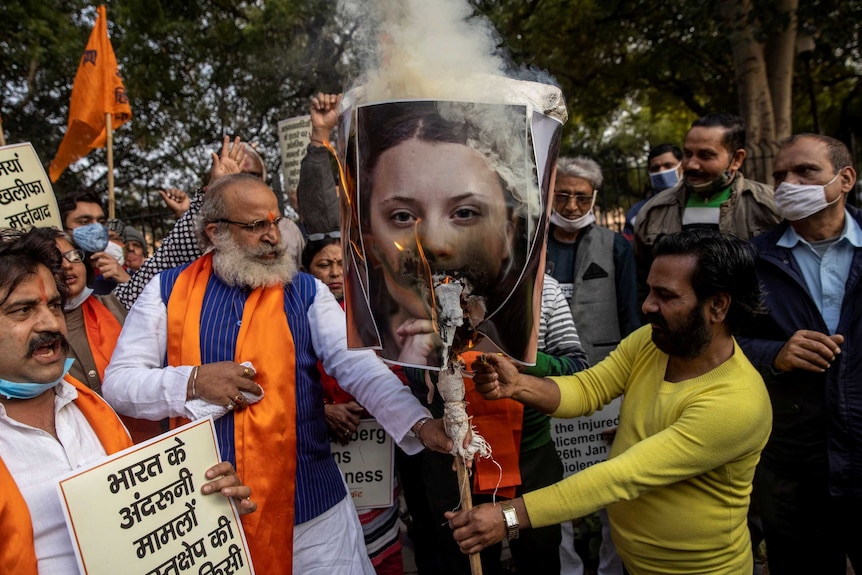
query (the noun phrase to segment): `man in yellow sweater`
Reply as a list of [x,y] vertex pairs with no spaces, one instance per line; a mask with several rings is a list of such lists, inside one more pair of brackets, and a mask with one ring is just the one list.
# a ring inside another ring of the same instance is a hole
[[648,279],[650,292],[642,307],[649,323],[625,339],[609,357],[590,369],[568,377],[539,379],[520,374],[514,365],[500,356],[486,356],[474,365],[476,387],[489,400],[510,397],[555,417],[574,417],[590,414],[624,393],[619,427],[608,459],[555,484],[507,502],[446,514],[463,553],[475,552],[506,537],[514,539],[520,529],[550,525],[607,507],[615,544],[630,574],[750,574],[754,568],[746,519],[753,474],[771,428],[771,408],[762,378],[741,352],[732,334],[740,325],[763,312],[762,296],[755,273],[753,251],[746,242],[708,232],[695,231],[666,235],[656,244],[656,255]]

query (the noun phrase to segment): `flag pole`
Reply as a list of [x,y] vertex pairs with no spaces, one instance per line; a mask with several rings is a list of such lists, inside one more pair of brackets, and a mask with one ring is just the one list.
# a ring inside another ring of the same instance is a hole
[[112,219],[115,218],[115,206],[114,183],[113,154],[112,115],[109,111],[105,117],[106,127],[106,141],[107,155],[108,177],[108,217]]

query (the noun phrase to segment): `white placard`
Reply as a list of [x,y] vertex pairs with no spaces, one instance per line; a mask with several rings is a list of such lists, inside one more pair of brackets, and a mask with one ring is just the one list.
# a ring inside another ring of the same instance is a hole
[[564,476],[568,477],[592,465],[607,460],[610,449],[611,443],[603,433],[615,429],[619,423],[620,405],[623,398],[616,398],[602,409],[589,416],[570,419],[551,418],[551,432],[556,448],[564,467]]
[[278,133],[281,155],[281,167],[284,184],[284,190],[288,192],[296,188],[299,180],[300,164],[306,153],[312,129],[310,115],[303,115],[278,122]]
[[58,487],[81,571],[89,575],[114,575],[121,573],[156,575],[178,574],[187,571],[202,575],[225,573],[253,575],[254,571],[239,516],[231,500],[219,494],[202,495],[200,488],[206,482],[205,471],[220,461],[214,426],[211,418],[196,421],[120,452],[87,468],[73,472],[61,480]]
[[51,183],[32,145],[28,142],[0,147],[0,227],[26,230],[32,227],[55,227],[62,229],[60,214]]
[[336,462],[345,478],[351,497],[356,508],[389,508],[393,503],[394,443],[391,437],[375,419],[363,419],[345,446],[332,441],[331,449]]

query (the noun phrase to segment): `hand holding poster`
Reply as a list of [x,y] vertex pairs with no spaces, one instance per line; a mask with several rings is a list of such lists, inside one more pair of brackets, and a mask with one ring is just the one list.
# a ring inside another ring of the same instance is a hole
[[146,442],[127,449],[84,470],[77,470],[60,481],[58,487],[81,571],[90,575],[125,573],[156,575],[176,574],[189,570],[201,574],[254,574],[238,512],[230,500],[217,494],[208,497],[201,493],[201,486],[210,480],[205,477],[206,470],[219,462],[214,426],[209,418],[196,421]]

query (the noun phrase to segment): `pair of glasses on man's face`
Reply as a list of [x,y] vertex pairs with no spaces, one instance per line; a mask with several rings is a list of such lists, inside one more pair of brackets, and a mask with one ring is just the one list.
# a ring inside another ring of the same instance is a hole
[[80,263],[84,261],[85,254],[82,250],[78,249],[74,249],[69,251],[62,254],[63,258],[70,263]]
[[589,207],[592,203],[594,195],[582,195],[563,193],[554,193],[554,202],[561,205],[568,205],[571,200],[574,199],[577,205],[583,207]]
[[226,219],[218,219],[214,221],[217,223],[225,223],[235,225],[243,229],[256,234],[262,234],[269,231],[270,227],[275,224],[276,228],[284,218],[283,216],[279,216],[272,219],[262,219],[249,222],[239,222]]

